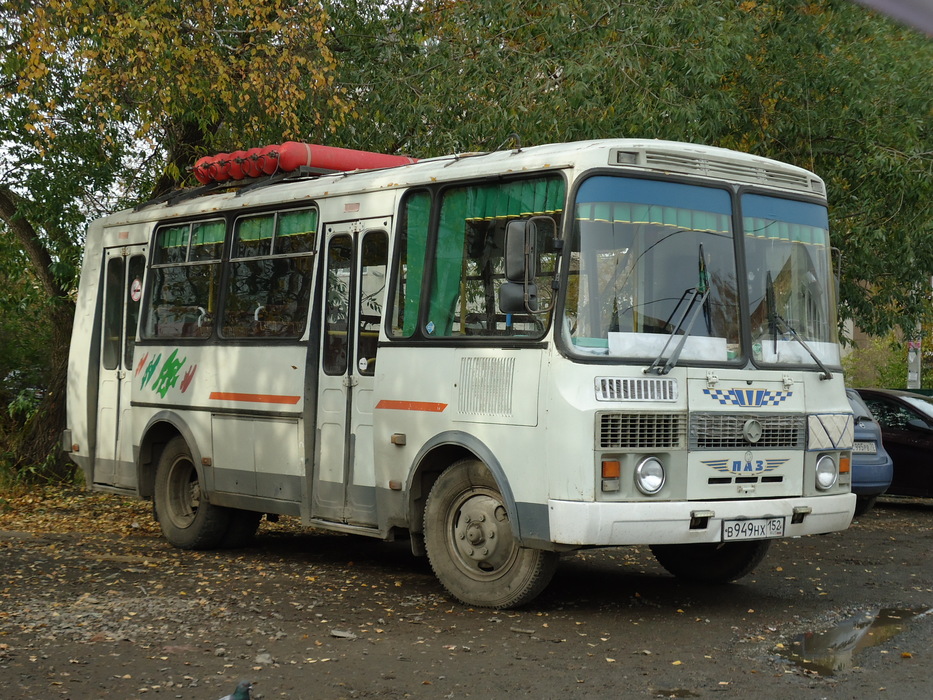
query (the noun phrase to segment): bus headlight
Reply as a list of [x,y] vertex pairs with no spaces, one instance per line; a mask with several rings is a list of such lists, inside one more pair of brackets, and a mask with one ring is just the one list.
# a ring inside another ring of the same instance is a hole
[[835,460],[830,455],[823,455],[817,460],[816,469],[816,484],[817,488],[824,491],[829,489],[836,484],[838,477],[838,468]]
[[659,492],[664,485],[666,476],[664,468],[661,462],[655,457],[649,457],[642,460],[637,466],[634,473],[635,484],[639,491],[646,495],[653,495]]

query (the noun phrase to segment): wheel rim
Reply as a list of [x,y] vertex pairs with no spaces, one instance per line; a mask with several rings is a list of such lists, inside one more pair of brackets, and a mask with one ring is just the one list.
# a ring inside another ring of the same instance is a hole
[[179,457],[172,465],[168,474],[166,514],[173,525],[179,528],[188,528],[196,517],[200,505],[201,495],[200,484],[194,464],[187,457]]
[[519,552],[519,547],[514,538],[506,510],[496,492],[489,489],[473,489],[460,495],[451,509],[446,529],[448,536],[448,548],[457,567],[464,573],[475,580],[488,580],[497,578],[510,570]]

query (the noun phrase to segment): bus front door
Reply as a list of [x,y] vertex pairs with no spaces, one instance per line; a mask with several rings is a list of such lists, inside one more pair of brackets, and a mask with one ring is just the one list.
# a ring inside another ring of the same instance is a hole
[[93,483],[122,488],[132,488],[136,486],[137,477],[131,436],[130,405],[134,368],[133,364],[146,252],[146,246],[127,246],[104,250],[103,312],[102,316],[96,451],[93,474]]
[[324,301],[321,322],[320,365],[316,423],[317,435],[312,488],[312,517],[366,527],[376,526],[374,457],[373,452],[373,389],[378,339],[387,274],[388,250],[388,219],[325,225],[324,243]]

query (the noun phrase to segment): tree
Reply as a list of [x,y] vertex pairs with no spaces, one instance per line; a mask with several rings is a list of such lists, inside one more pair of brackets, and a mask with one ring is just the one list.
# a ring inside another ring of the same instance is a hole
[[928,84],[933,67],[933,42],[845,0],[716,2],[709,0],[659,0],[650,3],[558,2],[543,0],[508,0],[480,5],[444,0],[385,3],[376,7],[354,0],[333,0],[333,36],[340,83],[353,98],[355,115],[338,134],[350,145],[432,155],[459,150],[488,150],[503,145],[514,131],[522,144],[618,136],[651,137],[709,143],[780,159],[817,171],[827,182],[834,239],[842,254],[841,312],[864,330],[879,334],[896,325],[910,333],[918,320],[931,314],[929,277],[933,269],[933,97]]
[[323,39],[328,16],[314,0],[157,0],[148,4],[130,0],[6,0],[0,4],[0,143],[5,147],[0,157],[0,235],[15,240],[46,300],[45,311],[53,329],[51,367],[41,416],[48,431],[24,442],[13,457],[14,467],[54,451],[62,422],[65,368],[73,310],[71,296],[75,285],[84,227],[89,220],[124,203],[160,194],[190,180],[187,169],[198,155],[251,141],[258,143],[302,137],[308,127],[327,131],[341,120],[341,97],[333,85],[334,60]]

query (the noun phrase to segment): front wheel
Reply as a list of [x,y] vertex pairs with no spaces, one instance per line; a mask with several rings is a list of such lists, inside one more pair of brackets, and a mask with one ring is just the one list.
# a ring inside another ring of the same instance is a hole
[[211,549],[221,546],[229,525],[229,513],[227,509],[212,505],[204,499],[197,469],[191,456],[190,450],[182,437],[175,437],[167,444],[160,457],[156,473],[154,497],[154,510],[165,538],[174,546],[184,549]]
[[858,517],[863,515],[869,511],[875,504],[877,500],[877,495],[871,496],[857,496],[856,506],[854,512],[853,517]]
[[726,583],[742,577],[751,572],[764,558],[770,545],[770,540],[753,540],[737,542],[690,544],[652,545],[651,550],[657,561],[670,573],[679,578],[702,583]]
[[449,593],[467,605],[497,608],[517,607],[530,601],[545,588],[553,576],[557,563],[557,553],[523,547],[515,538],[501,494],[493,477],[480,461],[467,459],[456,463],[442,473],[430,491],[424,513],[424,531],[426,550],[434,573]]

